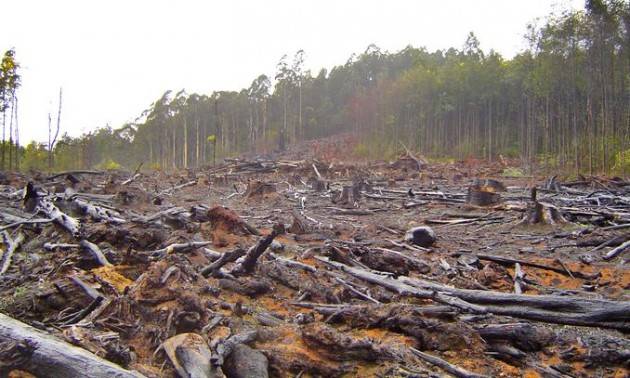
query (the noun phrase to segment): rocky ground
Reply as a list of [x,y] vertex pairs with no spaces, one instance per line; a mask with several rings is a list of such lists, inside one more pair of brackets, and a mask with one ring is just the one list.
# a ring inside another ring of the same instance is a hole
[[251,377],[315,377],[319,376],[396,377],[454,376],[465,377],[628,377],[630,356],[630,270],[627,265],[630,234],[630,182],[617,178],[508,176],[519,171],[503,160],[492,164],[478,161],[432,164],[408,151],[394,162],[361,162],[338,159],[348,147],[339,139],[300,145],[283,154],[229,160],[215,167],[177,172],[70,172],[54,175],[5,173],[0,191],[0,217],[3,242],[0,263],[0,312],[22,323],[0,328],[0,375],[70,376],[50,367],[66,365],[45,351],[44,333],[94,353],[93,369],[108,359],[132,376]]

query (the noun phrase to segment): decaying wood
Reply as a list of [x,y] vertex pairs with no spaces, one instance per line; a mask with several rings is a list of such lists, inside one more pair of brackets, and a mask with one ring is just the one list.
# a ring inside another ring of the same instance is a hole
[[445,371],[457,377],[464,378],[483,378],[488,376],[481,375],[474,373],[468,371],[462,368],[455,365],[451,364],[444,360],[436,356],[431,355],[420,351],[414,348],[410,348],[414,355],[419,358],[431,364],[439,367]]
[[0,313],[0,339],[17,343],[29,343],[33,348],[30,352],[30,356],[25,356],[23,362],[19,365],[12,368],[30,372],[38,376],[55,377],[118,377],[122,378],[131,377],[139,378],[144,376],[136,372],[124,369],[85,350],[69,344],[55,337]]
[[220,378],[224,376],[220,369],[213,367],[210,362],[212,354],[206,342],[200,335],[192,333],[183,333],[172,337],[166,340],[160,347],[166,354],[180,377],[199,378]]
[[[374,284],[380,285],[399,294],[409,296],[426,299],[433,299],[439,302],[460,307],[483,314],[490,313],[559,324],[576,325],[619,329],[630,331],[630,302],[619,302],[595,299],[573,298],[549,295],[523,295],[486,291],[453,288],[427,281],[401,276],[395,279],[358,268],[352,267],[323,258],[318,258],[326,263],[341,269],[353,276]],[[454,297],[464,302],[458,304],[450,301]]]
[[84,239],[80,241],[80,246],[92,254],[92,255],[101,266],[110,266],[112,265],[107,259],[98,246]]
[[36,209],[61,226],[65,229],[72,235],[76,237],[80,235],[80,224],[78,220],[67,215],[61,211],[48,199],[42,198],[37,206]]
[[280,225],[275,225],[271,233],[259,240],[259,242],[248,250],[245,255],[237,260],[236,265],[230,272],[231,274],[238,275],[248,274],[252,272],[258,259],[267,249],[276,237],[284,232],[284,225],[278,224]]
[[24,241],[24,235],[20,232],[13,240],[6,232],[2,232],[2,241],[7,251],[0,250],[0,276],[6,272],[10,266],[14,252],[19,248]]
[[622,244],[606,253],[604,257],[602,257],[606,260],[609,260],[614,258],[618,256],[627,250],[630,249],[630,239]]
[[206,241],[199,241],[197,242],[179,243],[175,243],[154,251],[148,252],[148,254],[157,259],[162,258],[167,254],[184,252],[188,252],[192,250],[204,247],[213,243]]
[[204,277],[208,277],[211,275],[216,275],[217,273],[225,264],[236,261],[243,256],[247,252],[241,248],[237,248],[231,251],[223,253],[219,258],[212,263],[202,269],[201,273]]
[[103,207],[92,204],[77,197],[72,200],[82,212],[97,221],[104,221],[114,223],[125,223],[127,220],[123,219],[119,213],[113,210],[107,209]]

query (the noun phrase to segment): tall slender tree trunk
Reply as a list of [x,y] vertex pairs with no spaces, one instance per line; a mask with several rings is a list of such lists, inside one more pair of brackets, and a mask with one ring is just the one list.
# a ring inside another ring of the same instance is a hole
[[183,168],[188,168],[188,128],[187,119],[185,115],[184,116],[184,122],[183,151]]

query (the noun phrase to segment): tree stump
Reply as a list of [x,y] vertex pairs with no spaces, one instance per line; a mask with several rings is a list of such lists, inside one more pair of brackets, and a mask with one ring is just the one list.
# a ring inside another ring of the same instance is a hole
[[501,195],[497,192],[502,192],[507,190],[505,186],[500,181],[492,179],[475,179],[472,185],[468,187],[467,199],[467,203],[477,206],[492,206],[501,203]]
[[537,190],[535,186],[531,192],[532,203],[528,207],[524,215],[519,224],[550,224],[550,225],[567,223],[568,222],[557,208],[553,205],[537,201]]
[[332,198],[333,203],[340,205],[354,206],[361,198],[360,187],[357,185],[344,185],[342,189],[341,193],[337,193],[337,195]]
[[250,181],[248,184],[247,189],[244,196],[248,199],[260,199],[276,193],[276,188],[274,184],[267,183],[260,181]]

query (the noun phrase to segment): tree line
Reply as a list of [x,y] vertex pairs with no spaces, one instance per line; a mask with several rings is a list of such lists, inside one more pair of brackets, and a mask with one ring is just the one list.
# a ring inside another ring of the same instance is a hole
[[[530,24],[526,31],[527,49],[508,60],[495,51],[484,52],[474,34],[470,32],[462,48],[432,51],[410,46],[391,54],[372,44],[361,54],[351,56],[346,63],[314,74],[304,68],[305,53],[301,50],[291,56],[282,56],[273,77],[262,74],[241,91],[215,91],[208,95],[166,91],[134,122],[118,128],[104,127],[75,138],[63,135],[53,148],[56,169],[96,167],[115,168],[121,165],[131,168],[142,162],[154,168],[170,169],[196,167],[211,164],[215,156],[220,158],[251,151],[262,153],[285,148],[295,142],[347,132],[356,134],[362,142],[348,154],[370,157],[393,157],[401,142],[429,157],[480,158],[491,160],[499,157],[518,158],[526,165],[586,173],[596,172],[626,174],[630,169],[630,5],[628,0],[588,0],[583,10],[568,10],[548,16],[540,25]],[[24,168],[45,168],[48,146],[32,143],[20,150]],[[3,169],[5,147],[15,142],[3,142]]]

